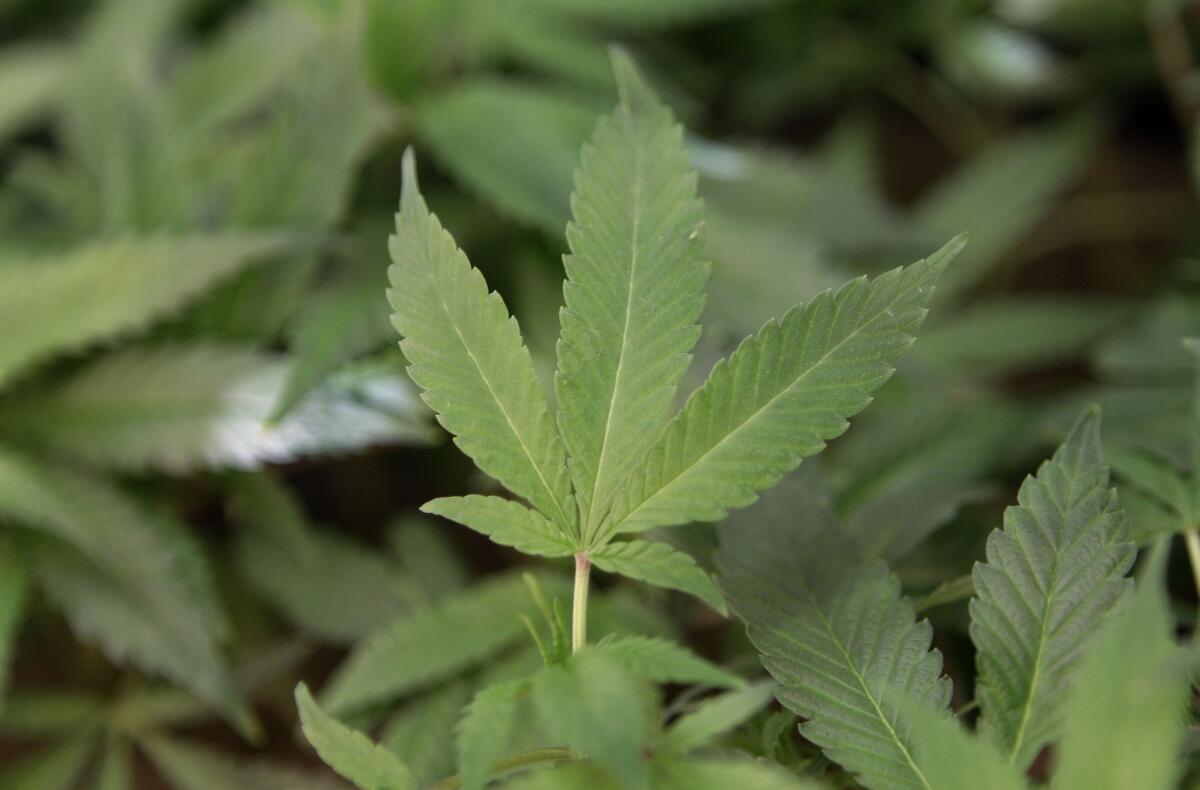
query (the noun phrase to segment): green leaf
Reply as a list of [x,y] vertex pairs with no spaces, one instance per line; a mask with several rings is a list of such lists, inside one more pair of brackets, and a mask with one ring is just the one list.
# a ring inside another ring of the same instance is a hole
[[521,680],[505,682],[493,685],[477,693],[466,710],[457,728],[457,749],[463,790],[482,790],[494,763],[506,754],[514,732],[517,727],[518,703],[530,690],[529,682]]
[[341,713],[389,700],[477,665],[518,639],[525,632],[520,616],[534,614],[534,606],[519,575],[513,574],[491,578],[461,592],[446,597],[430,608],[410,614],[379,630],[358,644],[335,673],[323,694],[325,705],[332,711]]
[[133,779],[132,753],[129,745],[118,736],[109,735],[99,765],[96,770],[95,785],[95,790],[134,790]]
[[1134,546],[1126,541],[1126,515],[1120,510],[1101,453],[1098,409],[1087,411],[1052,458],[1021,485],[1017,505],[1006,509],[1003,530],[996,530],[987,538],[987,563],[974,565],[973,577],[976,596],[970,603],[970,632],[977,649],[977,691],[984,729],[1016,767],[1026,768],[1042,748],[1061,734],[1065,698],[1099,622],[1130,585],[1126,575],[1134,559]]
[[932,709],[944,709],[950,698],[949,680],[941,677],[941,654],[931,649],[932,629],[926,621],[916,622],[911,603],[900,594],[900,584],[880,560],[864,560],[859,549],[841,531],[814,476],[801,473],[765,496],[756,508],[738,514],[720,529],[719,581],[735,613],[746,622],[748,636],[761,655],[762,663],[780,685],[779,701],[806,720],[799,731],[868,788],[931,788],[907,731],[897,723],[899,703],[889,691],[898,678],[918,703]]
[[21,621],[25,613],[26,604],[29,596],[29,574],[25,560],[11,541],[0,541],[0,709],[4,708],[4,698],[7,690],[9,670]]
[[393,330],[388,319],[387,302],[382,292],[383,272],[371,267],[359,266],[358,270],[324,287],[312,295],[288,328],[289,346],[293,362],[285,383],[267,418],[269,423],[277,424],[329,375],[341,365],[359,355],[383,346],[392,338]]
[[656,786],[664,790],[727,790],[732,787],[741,790],[818,790],[824,786],[815,780],[798,777],[782,767],[765,760],[718,758],[705,758],[680,761],[667,761],[657,766],[655,772]]
[[304,733],[321,758],[339,774],[363,790],[415,790],[416,784],[408,769],[390,752],[373,743],[362,733],[347,727],[324,712],[313,699],[306,686],[302,683],[297,687],[295,695]]
[[25,739],[43,738],[66,735],[102,721],[107,712],[104,700],[94,696],[75,692],[45,691],[34,693],[13,691],[0,714],[0,732],[7,736]]
[[968,231],[973,242],[947,277],[937,299],[943,302],[975,285],[1004,254],[1030,231],[1058,193],[1071,184],[1091,158],[1101,135],[1097,115],[1083,114],[998,142],[962,165],[925,196],[916,211],[916,221],[936,236]]
[[1021,771],[1006,760],[986,738],[972,735],[953,717],[944,712],[936,712],[915,706],[902,712],[902,719],[909,728],[914,752],[928,779],[929,785],[937,790],[954,790],[968,787],[980,790],[1023,790],[1028,787]]
[[959,237],[925,260],[870,280],[861,277],[836,292],[825,292],[788,312],[781,321],[769,321],[756,335],[744,341],[733,355],[717,364],[706,383],[694,393],[630,477],[609,519],[607,533],[638,531],[660,526],[721,519],[730,509],[750,505],[762,491],[846,429],[848,419],[870,403],[870,394],[892,374],[892,364],[912,343],[939,275],[966,241]]
[[1093,298],[1036,297],[1023,295],[978,303],[946,320],[939,322],[924,333],[917,353],[920,357],[954,373],[970,376],[996,376],[1013,371],[1043,366],[1076,356],[1096,342],[1100,336],[1132,315],[1129,306]]
[[701,684],[727,688],[741,688],[745,682],[739,677],[697,656],[687,649],[665,639],[642,636],[630,636],[618,637],[610,636],[588,648],[589,652],[617,661],[637,676],[660,683]]
[[1178,787],[1184,767],[1180,759],[1189,730],[1189,689],[1177,649],[1171,638],[1173,625],[1162,579],[1165,553],[1159,545],[1160,557],[1152,555],[1138,582],[1137,592],[1114,614],[1082,660],[1070,688],[1062,718],[1063,735],[1058,752],[1057,769],[1050,786],[1056,790],[1087,790],[1104,787],[1161,790]]
[[550,557],[568,556],[575,552],[574,539],[540,513],[513,501],[494,496],[469,495],[464,497],[448,497],[432,500],[421,507],[423,512],[444,517],[475,530],[501,545],[513,547],[524,553]]
[[484,471],[527,500],[562,527],[574,528],[575,520],[566,455],[515,320],[511,318],[499,294],[489,292],[482,276],[469,262],[427,207],[418,190],[412,150],[405,154],[403,197],[389,247],[394,263],[389,270],[389,297],[412,379],[423,388],[425,401],[437,412],[440,423],[455,436],[455,442]]
[[[0,383],[45,357],[143,329],[153,321],[171,313],[224,278],[284,246],[282,236],[227,234],[213,235],[135,237],[97,241],[35,261],[0,264],[0,334],[6,339],[0,350]],[[69,321],[61,318],[62,305],[73,306]]]
[[725,602],[708,573],[697,565],[691,557],[684,553],[673,549],[665,543],[635,540],[609,543],[589,553],[592,563],[603,570],[662,587],[679,590],[695,595],[723,614],[727,612]]
[[262,597],[308,634],[333,642],[353,642],[388,624],[406,612],[420,598],[412,591],[406,591],[398,570],[376,551],[333,533],[320,532],[311,527],[288,491],[261,474],[239,479],[230,512],[237,527],[235,558],[244,578]]
[[511,81],[475,78],[464,81],[441,91],[422,104],[417,118],[420,131],[442,164],[460,181],[491,203],[515,218],[558,235],[568,218],[572,174],[577,165],[580,147],[595,124],[596,113],[590,105],[569,94],[557,93]]
[[73,735],[44,751],[13,764],[0,774],[0,786],[7,790],[70,790],[77,785],[79,777],[96,746],[97,736],[95,731],[84,731]]
[[532,700],[544,730],[576,752],[587,756],[626,787],[645,788],[648,780],[644,746],[650,734],[653,703],[650,687],[641,681],[616,659],[591,650],[575,654],[565,665],[546,667],[533,681]]
[[35,390],[0,407],[0,434],[25,443],[41,445],[94,464],[130,470],[158,469],[180,474],[204,467],[254,468],[268,462],[283,462],[309,455],[336,453],[387,442],[426,442],[430,429],[409,382],[399,373],[373,375],[364,381],[335,381],[312,396],[279,425],[265,426],[265,421],[288,376],[289,363],[284,357],[243,347],[202,344],[176,344],[119,351],[96,360],[49,392]]
[[667,731],[659,747],[660,753],[681,754],[707,744],[723,734],[739,726],[765,708],[775,697],[775,683],[764,681],[704,701],[694,710],[675,721]]
[[[159,735],[152,734],[139,740],[139,744],[158,772],[169,781],[175,790],[313,790],[341,790],[346,786],[331,778],[315,774],[310,768],[290,767],[278,762],[259,759],[246,759],[205,746]],[[401,786],[392,783],[386,787],[392,788]]]
[[458,682],[445,685],[419,697],[407,701],[385,724],[379,739],[380,745],[395,753],[410,770],[420,786],[425,787],[453,773],[456,769],[455,745],[447,736],[461,719],[463,710],[471,699],[469,689],[465,683]]
[[246,706],[216,651],[211,635],[195,622],[198,617],[181,602],[148,598],[155,590],[130,590],[62,546],[48,541],[34,544],[34,568],[41,587],[48,598],[61,608],[79,638],[94,642],[117,664],[132,663],[151,673],[160,674],[195,694],[220,712],[244,737],[257,739],[259,726],[252,713]]
[[679,124],[642,81],[627,57],[617,52],[614,63],[621,100],[615,112],[601,120],[589,144],[584,146],[572,198],[573,219],[566,232],[571,251],[564,259],[566,274],[556,377],[560,428],[571,459],[571,469],[585,540],[595,534],[617,490],[655,438],[671,408],[678,383],[690,362],[692,349],[701,333],[697,322],[703,303],[709,265],[703,260],[702,205],[696,195],[697,181]]
[[33,120],[48,107],[56,97],[66,64],[65,53],[56,48],[40,45],[27,45],[15,46],[9,43],[0,57],[0,142]]

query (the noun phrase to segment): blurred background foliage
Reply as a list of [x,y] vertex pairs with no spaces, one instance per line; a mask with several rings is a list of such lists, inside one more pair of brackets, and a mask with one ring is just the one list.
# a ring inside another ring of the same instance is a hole
[[[578,148],[615,99],[606,46],[621,41],[686,124],[705,200],[713,273],[693,381],[764,319],[854,276],[914,260],[965,228],[972,241],[949,272],[918,344],[876,402],[820,460],[842,521],[870,553],[888,558],[933,619],[959,699],[968,703],[973,666],[965,633],[964,580],[1017,484],[1061,437],[1082,403],[1102,403],[1106,442],[1141,541],[1196,524],[1195,497],[1164,495],[1196,465],[1186,446],[1196,373],[1180,338],[1200,333],[1200,268],[1193,133],[1200,83],[1193,61],[1200,7],[1181,0],[912,0],[259,0],[0,0],[0,661],[7,679],[0,725],[0,788],[341,788],[297,741],[291,688],[306,679],[337,713],[374,732],[426,782],[454,772],[450,732],[472,690],[541,663],[518,615],[535,613],[516,555],[414,511],[434,495],[493,490],[446,441],[406,380],[384,301],[387,234],[398,196],[400,152],[415,145],[429,202],[518,315],[542,372],[552,369],[565,224]],[[607,583],[595,600],[594,631],[673,636],[742,673],[758,666],[738,627],[683,596]],[[822,759],[796,737],[788,714],[766,710],[723,740],[725,746],[798,764]],[[711,566],[714,530],[693,527],[660,535]],[[1187,569],[1175,568],[1180,615],[1194,619]],[[566,597],[566,577],[539,568],[546,595]]]

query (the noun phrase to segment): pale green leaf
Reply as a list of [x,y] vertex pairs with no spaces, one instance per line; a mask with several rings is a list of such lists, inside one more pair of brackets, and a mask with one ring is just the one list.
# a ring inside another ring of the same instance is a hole
[[396,754],[410,770],[420,786],[424,787],[456,772],[455,745],[447,736],[461,719],[463,709],[471,700],[468,686],[464,683],[451,683],[405,702],[398,712],[388,720],[379,736],[379,744]]
[[514,732],[518,726],[518,704],[521,698],[529,693],[530,687],[528,681],[509,681],[493,685],[478,692],[467,708],[457,728],[457,749],[463,790],[482,790],[494,763],[506,754]]
[[321,758],[339,774],[363,790],[408,790],[416,788],[416,783],[408,769],[390,752],[372,742],[363,734],[344,725],[331,717],[317,705],[305,685],[301,683],[296,690],[296,699],[305,736],[314,747]]
[[264,423],[288,376],[288,358],[235,345],[177,344],[123,350],[97,359],[47,393],[39,391],[16,397],[0,409],[0,433],[25,443],[41,445],[94,464],[132,470],[158,469],[181,474],[202,467],[252,468],[306,456],[344,452],[375,444],[427,441],[431,427],[409,381],[397,372],[331,381],[275,426]]
[[1156,559],[1153,554],[1139,580],[1137,592],[1116,611],[1080,664],[1066,700],[1057,766],[1051,785],[1055,790],[1095,790],[1102,787],[1117,790],[1167,790],[1178,786],[1184,766],[1181,759],[1189,728],[1190,693],[1182,662],[1172,638],[1173,624],[1162,580],[1165,551]]
[[961,165],[924,197],[916,211],[916,221],[934,236],[969,231],[973,241],[946,278],[937,300],[945,301],[976,284],[994,264],[1031,230],[1058,194],[1071,184],[1090,160],[1101,135],[1096,116],[1085,114],[1002,140]]
[[642,636],[631,636],[617,637],[609,636],[589,648],[590,652],[618,662],[635,675],[660,683],[701,684],[727,688],[740,688],[745,684],[741,678],[701,658],[685,648],[666,639]]
[[384,271],[361,266],[356,271],[333,282],[311,295],[288,328],[289,348],[293,361],[286,383],[270,411],[268,422],[277,424],[330,374],[342,364],[359,355],[384,346],[392,337],[393,330],[388,319],[387,302],[383,292]]
[[513,217],[558,235],[568,218],[572,174],[578,162],[580,145],[586,140],[595,123],[596,111],[588,104],[569,94],[552,92],[529,85],[491,78],[467,80],[440,92],[421,106],[417,125],[438,158],[458,180]]
[[915,755],[922,767],[933,790],[956,790],[969,787],[980,790],[1025,790],[1028,786],[1020,769],[1011,765],[987,738],[969,733],[956,719],[944,712],[937,712],[915,706],[902,712],[902,720],[908,725]]
[[261,596],[305,632],[335,643],[355,641],[390,623],[403,614],[420,598],[405,588],[397,569],[376,551],[336,534],[313,529],[287,491],[260,474],[240,479],[230,512],[238,528],[236,535],[235,558],[244,578]]
[[0,143],[12,133],[20,129],[48,108],[57,96],[65,65],[64,53],[56,48],[40,45],[27,45],[15,46],[9,43],[0,57]]
[[676,720],[667,731],[659,747],[661,752],[680,754],[707,744],[721,735],[737,727],[762,710],[775,698],[775,684],[765,680],[741,689],[729,692],[704,701],[695,709]]
[[697,596],[718,612],[726,613],[725,602],[708,573],[696,564],[690,556],[663,543],[635,540],[609,543],[593,551],[589,555],[593,564],[600,569],[665,588],[680,590]]
[[430,608],[410,614],[377,631],[358,644],[333,676],[323,694],[324,704],[335,712],[348,711],[389,700],[477,665],[519,639],[526,632],[520,616],[535,614],[534,605],[521,578],[514,574],[491,578],[463,591],[446,597]]
[[494,496],[469,495],[464,497],[446,497],[433,500],[422,506],[421,511],[449,519],[484,534],[497,544],[513,547],[524,553],[552,557],[567,556],[575,552],[574,539],[540,513],[513,501]]
[[419,193],[412,151],[405,155],[403,196],[394,234],[388,242],[394,264],[389,268],[389,297],[412,379],[423,388],[425,401],[437,412],[440,423],[455,436],[456,443],[477,465],[564,527],[574,527],[575,520],[566,455],[515,320],[510,317],[501,296],[487,291],[487,284],[430,211]]
[[654,699],[651,688],[617,660],[590,649],[576,654],[564,665],[546,667],[532,682],[532,701],[544,730],[576,752],[587,756],[598,766],[629,788],[646,788],[648,779],[644,748],[651,732]]
[[814,476],[799,474],[765,496],[757,507],[734,516],[720,531],[719,581],[734,611],[747,623],[747,633],[761,655],[761,662],[781,686],[777,697],[789,709],[808,720],[800,726],[801,733],[852,774],[865,788],[932,788],[914,753],[910,735],[899,721],[899,703],[890,692],[891,685],[900,682],[919,703],[931,709],[944,709],[950,698],[949,680],[942,677],[941,653],[931,649],[932,629],[926,621],[916,621],[911,603],[901,595],[899,582],[880,560],[864,560],[859,549],[841,531]]
[[970,604],[970,632],[977,651],[977,691],[984,729],[1011,762],[1024,770],[1045,745],[1061,735],[1065,698],[1100,621],[1131,584],[1126,575],[1134,559],[1134,546],[1126,541],[1126,516],[1120,509],[1101,454],[1099,412],[1093,408],[1082,417],[1053,458],[1040,466],[1036,477],[1027,477],[1018,494],[1018,504],[1005,510],[1004,529],[994,531],[987,540],[987,563],[977,563],[972,574],[976,593]]
[[673,403],[677,384],[687,368],[701,328],[696,323],[703,305],[709,265],[703,260],[702,205],[696,196],[697,178],[683,140],[682,128],[643,82],[626,56],[616,53],[614,63],[621,100],[614,113],[601,120],[589,144],[584,146],[571,203],[573,219],[566,232],[571,251],[564,259],[566,275],[555,383],[559,406],[558,421],[571,461],[571,471],[585,539],[596,532],[617,490],[655,438]]
[[40,691],[36,693],[13,691],[0,714],[0,732],[7,736],[28,739],[61,736],[101,721],[106,713],[105,700],[91,695],[74,692],[52,691]]
[[744,341],[733,355],[717,364],[706,383],[690,397],[682,412],[668,427],[631,475],[610,516],[607,533],[643,530],[658,526],[722,518],[730,509],[749,505],[768,487],[847,428],[847,419],[869,404],[871,393],[891,376],[893,362],[908,349],[942,270],[966,242],[959,237],[926,260],[872,279],[856,279],[836,292],[825,292],[788,312],[780,321],[769,321],[756,335]]
[[[97,241],[38,260],[0,265],[0,334],[6,339],[0,350],[0,383],[42,358],[141,329],[177,309],[212,286],[253,261],[283,249],[283,239],[277,235],[212,235],[135,237]],[[73,305],[69,321],[61,318],[61,305]]]
[[652,4],[634,0],[534,0],[535,4],[550,10],[558,11],[608,24],[619,24],[633,26],[694,23],[716,17],[758,10],[779,0],[658,0]]
[[950,318],[939,322],[924,333],[916,353],[924,360],[957,374],[971,376],[993,376],[1054,363],[1080,355],[1106,332],[1132,315],[1129,306],[1097,299],[1032,296],[1022,294],[974,304]]
[[[158,772],[164,776],[175,790],[288,790],[345,790],[342,783],[305,767],[289,766],[274,760],[260,758],[248,759],[201,745],[159,735],[142,738],[139,744]],[[401,785],[386,785],[390,789]]]

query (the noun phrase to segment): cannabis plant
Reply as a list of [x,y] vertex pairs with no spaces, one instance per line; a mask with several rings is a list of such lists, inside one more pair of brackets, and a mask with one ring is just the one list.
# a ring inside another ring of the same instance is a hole
[[[575,181],[554,388],[558,411],[552,414],[515,320],[428,208],[418,189],[413,154],[405,155],[403,192],[390,248],[389,295],[410,375],[460,449],[521,500],[477,495],[436,499],[423,507],[527,554],[574,559],[569,651],[554,610],[546,609],[552,637],[542,650],[547,667],[535,675],[478,692],[460,724],[458,746],[464,787],[481,788],[494,764],[512,768],[534,758],[504,758],[526,698],[545,736],[568,747],[535,758],[557,762],[581,754],[622,782],[635,787],[680,768],[670,757],[648,763],[639,752],[652,733],[636,681],[696,681],[692,658],[676,647],[635,639],[605,639],[588,648],[588,599],[591,568],[694,594],[723,613],[724,600],[709,576],[691,557],[663,542],[635,537],[655,528],[722,519],[731,509],[743,507],[843,431],[891,374],[894,361],[911,345],[940,273],[964,243],[957,239],[926,260],[872,279],[859,279],[770,321],[716,366],[675,417],[667,419],[695,343],[709,265],[704,259],[702,208],[681,129],[620,52],[613,57],[620,102],[584,148]],[[412,786],[408,769],[326,718],[302,687],[298,696],[307,731],[324,758],[362,787]],[[339,711],[363,702],[366,655],[336,677],[325,703]]]

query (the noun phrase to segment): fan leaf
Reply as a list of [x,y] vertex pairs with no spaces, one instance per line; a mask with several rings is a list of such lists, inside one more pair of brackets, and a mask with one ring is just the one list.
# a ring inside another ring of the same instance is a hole
[[560,428],[571,459],[571,470],[585,536],[598,527],[615,491],[653,441],[665,419],[700,332],[698,323],[709,267],[703,259],[702,206],[696,195],[697,178],[679,125],[638,76],[628,58],[619,53],[613,58],[621,100],[615,112],[601,120],[590,143],[584,146],[572,199],[573,219],[566,232],[571,251],[564,259],[566,272],[556,379]]
[[725,602],[708,573],[698,566],[691,557],[663,543],[635,540],[610,543],[592,552],[590,556],[592,563],[603,570],[666,588],[680,590],[699,597],[720,613],[726,613]]
[[1126,541],[1126,515],[1118,506],[1101,453],[1098,409],[1084,414],[1053,458],[1042,465],[1035,477],[1026,478],[1018,494],[1018,504],[1006,509],[1003,529],[994,531],[987,540],[986,563],[974,565],[973,578],[976,595],[970,603],[971,637],[977,649],[978,697],[983,717],[982,727],[1018,767],[1026,768],[1044,746],[1061,734],[1065,699],[1080,662],[1100,621],[1131,584],[1126,575],[1134,559],[1134,546]]

